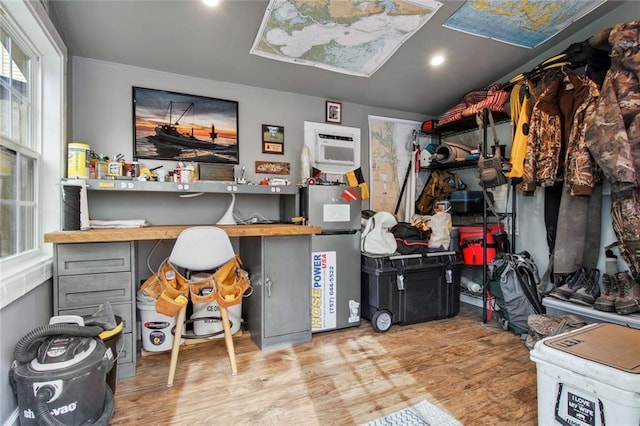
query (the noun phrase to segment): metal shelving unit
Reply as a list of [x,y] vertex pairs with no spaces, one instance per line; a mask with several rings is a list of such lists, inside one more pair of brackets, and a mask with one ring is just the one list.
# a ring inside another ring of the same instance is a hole
[[[467,117],[462,120],[446,124],[440,127],[437,127],[427,134],[438,136],[441,144],[443,136],[463,133],[473,131],[478,129],[475,117]],[[486,285],[488,281],[487,248],[487,244],[483,244],[482,284],[483,288],[482,297],[482,308],[483,312],[482,317],[483,323],[487,323],[487,296]],[[429,165],[425,170],[448,169],[456,169],[473,168],[477,167],[477,160],[465,160],[467,161],[448,164]],[[487,242],[488,224],[490,223],[487,199],[487,188],[482,188],[484,204],[482,215],[483,239]],[[507,214],[511,217],[511,250],[515,252],[515,235],[516,203],[515,196],[511,196],[511,212]],[[482,145],[481,150],[484,154],[488,152],[488,110],[483,110]],[[509,120],[508,113],[493,113],[495,124],[500,124]],[[470,297],[475,296],[470,293],[465,293]],[[469,267],[480,267],[474,266],[466,265]]]

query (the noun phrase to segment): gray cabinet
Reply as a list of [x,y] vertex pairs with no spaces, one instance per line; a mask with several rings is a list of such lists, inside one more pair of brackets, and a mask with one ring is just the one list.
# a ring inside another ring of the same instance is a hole
[[136,338],[135,285],[135,254],[133,242],[107,242],[103,243],[84,243],[54,244],[54,303],[53,310],[55,315],[77,315],[84,316],[94,314],[101,303],[109,301],[115,314],[122,318],[124,327],[118,349],[122,348],[118,355],[118,377],[130,377],[135,375],[136,350],[135,346]]
[[253,293],[243,301],[243,316],[245,320],[245,326],[250,332],[252,338],[261,350],[270,350],[311,341],[310,290],[310,235],[282,236],[245,237],[240,239],[240,250],[243,266],[249,273],[253,289]]

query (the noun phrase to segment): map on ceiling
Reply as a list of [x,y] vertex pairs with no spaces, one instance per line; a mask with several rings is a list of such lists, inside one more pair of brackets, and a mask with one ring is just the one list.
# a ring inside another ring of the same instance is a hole
[[252,54],[287,62],[317,67],[336,72],[352,75],[369,77],[383,65],[403,43],[424,25],[443,4],[434,0],[270,0],[261,25],[251,50]]
[[444,23],[444,27],[522,47],[533,48],[548,40],[575,21],[584,16],[605,2],[605,0],[557,0],[553,1],[543,0],[469,0]]

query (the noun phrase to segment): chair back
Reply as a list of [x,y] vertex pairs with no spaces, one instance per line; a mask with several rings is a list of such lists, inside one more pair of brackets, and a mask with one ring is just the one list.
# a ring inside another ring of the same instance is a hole
[[191,271],[204,271],[213,269],[218,267],[234,257],[235,253],[232,244],[226,232],[220,228],[211,226],[194,226],[184,230],[179,234],[169,257],[169,260],[173,265],[187,269]]

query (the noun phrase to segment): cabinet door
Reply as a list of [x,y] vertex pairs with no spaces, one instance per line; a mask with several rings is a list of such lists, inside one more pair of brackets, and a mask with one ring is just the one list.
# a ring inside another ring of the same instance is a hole
[[307,331],[311,330],[310,305],[310,250],[308,236],[284,236],[264,238],[264,283],[263,287],[264,309],[264,332],[266,338]]

